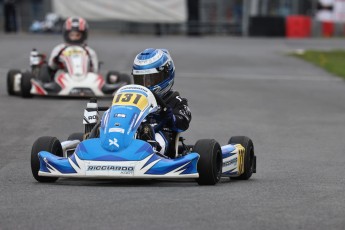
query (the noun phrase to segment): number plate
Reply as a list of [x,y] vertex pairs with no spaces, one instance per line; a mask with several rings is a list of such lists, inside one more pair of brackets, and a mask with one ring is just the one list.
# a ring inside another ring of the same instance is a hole
[[146,108],[148,104],[148,100],[147,97],[141,94],[135,93],[120,93],[115,96],[113,100],[113,105],[129,105],[137,107],[141,110],[145,109]]

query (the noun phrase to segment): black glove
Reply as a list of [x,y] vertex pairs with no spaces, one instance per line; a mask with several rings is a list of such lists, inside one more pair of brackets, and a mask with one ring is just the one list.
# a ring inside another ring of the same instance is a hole
[[155,132],[156,132],[160,131],[165,124],[171,122],[172,126],[176,125],[175,124],[175,116],[174,116],[172,108],[167,106],[168,107],[163,108],[160,113],[158,117],[157,117],[159,121],[160,121],[158,125],[154,127]]
[[165,111],[163,110],[161,114],[162,118],[162,121],[168,122],[170,121],[174,122],[175,118],[174,120],[174,116],[173,111],[171,107],[168,106],[164,109],[166,109]]

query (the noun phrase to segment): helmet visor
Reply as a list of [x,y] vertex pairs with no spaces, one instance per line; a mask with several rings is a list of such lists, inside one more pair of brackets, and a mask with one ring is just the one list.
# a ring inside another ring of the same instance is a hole
[[166,76],[166,72],[165,74],[163,70],[162,72],[150,74],[138,75],[133,75],[135,85],[136,84],[141,85],[146,87],[150,87],[156,85],[157,85],[165,80]]
[[68,35],[69,39],[72,41],[80,41],[82,38],[82,33],[78,31],[73,31],[73,30],[69,32]]

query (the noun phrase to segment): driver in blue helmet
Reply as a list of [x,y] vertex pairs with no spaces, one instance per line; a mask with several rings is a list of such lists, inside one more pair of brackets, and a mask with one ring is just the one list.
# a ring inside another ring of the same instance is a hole
[[167,49],[160,49],[148,48],[139,53],[135,58],[132,71],[134,82],[136,84],[144,86],[151,90],[154,94],[162,99],[165,103],[167,107],[166,111],[148,116],[145,123],[142,124],[138,131],[137,138],[149,141],[155,141],[159,145],[156,149],[157,151],[166,156],[173,158],[175,157],[175,143],[177,136],[177,134],[188,129],[192,116],[189,108],[187,99],[181,97],[178,91],[172,91],[175,75],[175,65]]

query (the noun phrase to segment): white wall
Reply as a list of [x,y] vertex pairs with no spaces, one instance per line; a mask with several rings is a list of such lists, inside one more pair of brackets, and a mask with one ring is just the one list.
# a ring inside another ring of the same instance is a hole
[[182,23],[187,21],[187,5],[186,0],[53,0],[53,11],[63,17],[76,16],[80,16],[90,20],[100,21],[105,20],[120,20],[132,22],[167,23]]

